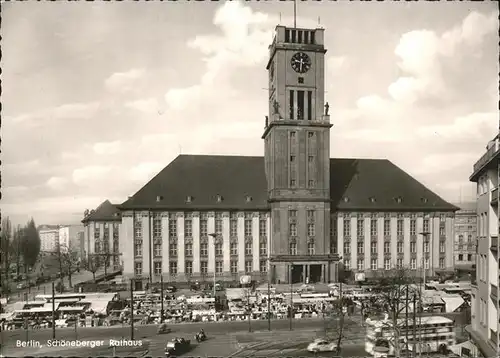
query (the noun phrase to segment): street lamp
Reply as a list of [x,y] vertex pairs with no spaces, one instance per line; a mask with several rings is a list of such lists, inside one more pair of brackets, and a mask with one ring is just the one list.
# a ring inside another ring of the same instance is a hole
[[[426,272],[425,261],[426,259],[425,244],[428,243],[428,238],[431,233],[426,231],[419,234],[423,236],[422,243],[422,266],[421,264],[422,272],[422,277],[420,293],[420,309],[421,311],[419,315],[419,325],[421,326],[422,321],[423,305],[423,295],[425,290],[426,284]],[[419,357],[423,356],[422,355],[422,330],[420,330],[419,339]]]
[[220,239],[216,233],[212,233],[208,235],[212,237],[213,237],[214,249],[214,265],[213,284],[213,289],[214,305],[214,309],[215,307],[216,287],[216,258],[215,260],[216,254],[216,247],[217,243],[220,243]]

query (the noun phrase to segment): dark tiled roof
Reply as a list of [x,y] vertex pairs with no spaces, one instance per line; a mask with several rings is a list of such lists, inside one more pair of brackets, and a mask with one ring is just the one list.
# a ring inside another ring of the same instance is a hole
[[98,206],[95,210],[91,210],[89,214],[81,221],[84,223],[91,221],[112,221],[117,220],[117,221],[121,220],[120,212],[116,205],[112,204],[108,199]]
[[[136,193],[121,205],[119,209],[177,209],[190,210],[245,209],[266,210],[270,207],[267,200],[267,183],[265,175],[263,157],[190,155],[180,155]],[[448,203],[398,167],[389,161],[380,159],[330,159],[332,209],[344,210],[399,211],[454,211],[459,209]],[[217,199],[219,195],[222,199],[219,203]]]

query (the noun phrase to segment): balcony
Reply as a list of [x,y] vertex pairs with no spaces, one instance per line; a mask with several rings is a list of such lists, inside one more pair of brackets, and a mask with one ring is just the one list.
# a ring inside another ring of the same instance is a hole
[[491,199],[490,204],[493,206],[497,206],[498,204],[498,186],[491,191]]
[[495,235],[497,234],[489,236],[491,237],[491,241],[490,250],[493,251],[497,251],[498,249],[498,236],[499,235]]
[[500,152],[499,149],[499,145],[498,140],[496,137],[491,146],[481,158],[474,164],[473,169],[473,173],[470,178],[471,181],[476,181],[480,172],[497,157]]
[[492,300],[496,303],[498,302],[498,287],[496,285],[492,284],[490,284],[491,291],[490,296]]

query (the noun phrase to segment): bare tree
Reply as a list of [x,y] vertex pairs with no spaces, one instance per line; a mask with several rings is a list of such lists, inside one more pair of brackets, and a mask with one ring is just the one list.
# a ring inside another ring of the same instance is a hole
[[112,255],[109,251],[105,251],[104,253],[100,254],[103,266],[104,266],[104,271],[105,277],[107,274],[107,269],[110,263]]
[[77,267],[78,263],[78,253],[76,249],[70,245],[69,246],[62,244],[59,248],[59,256],[60,264],[62,275],[66,274],[68,276],[69,286],[71,289],[72,285],[72,281],[71,281],[73,270]]
[[93,279],[95,283],[96,280],[96,273],[101,267],[102,260],[99,254],[91,254],[85,259],[84,263],[84,267],[85,269],[93,274]]
[[415,284],[415,277],[408,269],[400,268],[386,271],[379,275],[379,279],[378,283],[374,288],[374,295],[371,301],[371,309],[380,314],[384,314],[387,319],[384,319],[382,329],[392,332],[388,343],[394,348],[394,354],[397,358],[401,356],[401,352],[408,342],[404,340],[406,329],[406,324],[400,324],[408,319],[407,315],[409,300],[411,301],[414,296],[420,297],[420,292]]

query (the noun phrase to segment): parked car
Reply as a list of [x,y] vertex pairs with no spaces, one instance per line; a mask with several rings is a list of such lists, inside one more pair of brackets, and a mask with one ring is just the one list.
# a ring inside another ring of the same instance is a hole
[[168,293],[174,293],[178,290],[177,289],[175,286],[169,285],[171,286],[167,286],[165,289],[165,292]]
[[321,352],[335,352],[337,349],[337,344],[336,342],[332,342],[325,339],[316,339],[308,345],[307,350],[314,353]]

